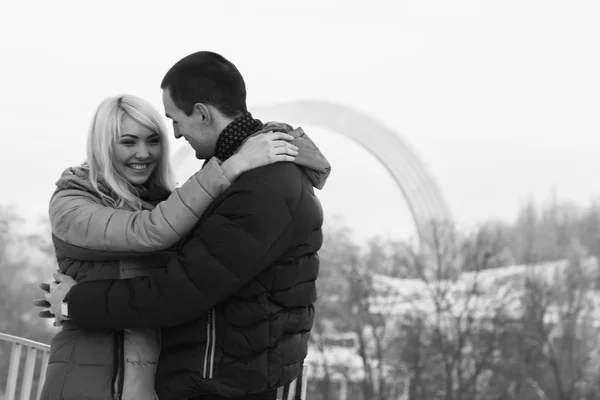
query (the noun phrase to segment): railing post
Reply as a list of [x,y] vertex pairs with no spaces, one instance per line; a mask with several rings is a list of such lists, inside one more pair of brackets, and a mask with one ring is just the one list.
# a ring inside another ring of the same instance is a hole
[[308,365],[304,364],[302,370],[301,376],[300,395],[300,400],[306,400],[307,398],[308,375]]
[[31,347],[28,348],[25,366],[24,373],[21,386],[21,400],[30,400],[31,388],[32,388],[35,365],[37,353],[37,349]]
[[302,369],[299,376],[288,384],[277,389],[277,395],[276,400],[306,400],[308,379],[308,365],[303,365]]
[[12,346],[8,377],[6,392],[6,400],[14,400],[15,398],[16,386],[18,375],[22,345],[18,343],[13,343]]
[[289,385],[288,388],[288,392],[286,397],[285,400],[295,400],[296,396],[296,387],[298,379],[294,379]]
[[40,368],[40,372],[36,397],[35,399],[38,400],[40,399],[43,386],[46,376],[47,367],[49,359],[49,350],[44,350],[46,351],[42,351],[43,355],[41,364]]

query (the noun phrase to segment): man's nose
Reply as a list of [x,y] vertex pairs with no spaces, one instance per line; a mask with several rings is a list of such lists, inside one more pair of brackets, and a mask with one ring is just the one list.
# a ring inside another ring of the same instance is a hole
[[182,137],[181,133],[180,133],[178,128],[175,126],[174,125],[173,132],[174,130],[174,135],[175,139],[178,139]]

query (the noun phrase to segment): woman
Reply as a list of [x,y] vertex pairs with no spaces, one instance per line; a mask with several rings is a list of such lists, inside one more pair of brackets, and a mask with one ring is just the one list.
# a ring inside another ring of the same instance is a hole
[[[50,203],[50,216],[53,238],[69,244],[69,251],[56,251],[60,271],[78,281],[123,278],[164,273],[172,252],[162,251],[177,243],[196,223],[211,201],[218,196],[242,173],[250,169],[279,161],[293,161],[299,148],[288,142],[295,137],[282,133],[267,133],[250,138],[235,155],[222,163],[214,157],[181,187],[176,190],[168,160],[168,140],[160,115],[149,103],[135,96],[124,95],[106,99],[98,107],[92,120],[87,143],[87,161],[84,165],[67,169],[60,178]],[[48,368],[41,398],[50,400],[91,399],[154,399],[154,376],[160,348],[159,332],[154,329],[83,331],[67,320],[52,341]],[[113,259],[95,258],[92,249],[111,250],[125,248],[131,252],[115,252]],[[295,139],[300,148],[306,139]]]

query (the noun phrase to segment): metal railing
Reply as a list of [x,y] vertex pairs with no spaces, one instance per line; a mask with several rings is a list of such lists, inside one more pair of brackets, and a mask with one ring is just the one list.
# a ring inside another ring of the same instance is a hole
[[20,400],[31,400],[31,391],[33,386],[36,363],[38,356],[38,352],[41,352],[42,358],[41,364],[39,370],[38,386],[35,398],[37,400],[40,398],[42,386],[45,379],[49,355],[50,346],[46,344],[41,343],[4,333],[0,333],[0,341],[12,343],[6,388],[3,399],[6,400],[15,400],[15,397],[19,379],[19,371],[23,349],[26,349],[25,365],[21,380]]
[[282,387],[278,388],[276,400],[306,400],[308,371],[308,366],[304,365],[300,374],[295,380],[286,385]]
[[[50,346],[46,344],[41,343],[4,333],[0,333],[0,341],[12,343],[12,345],[6,389],[3,397],[0,396],[0,400],[15,400],[16,390],[18,385],[20,364],[23,347],[27,351],[24,370],[21,379],[21,383],[20,400],[30,400],[33,383],[37,357],[40,351],[42,355],[42,359],[39,371],[38,386],[35,400],[39,400],[45,378],[49,355]],[[306,400],[308,371],[308,366],[304,365],[299,377],[285,386],[278,389],[277,394],[277,400]]]

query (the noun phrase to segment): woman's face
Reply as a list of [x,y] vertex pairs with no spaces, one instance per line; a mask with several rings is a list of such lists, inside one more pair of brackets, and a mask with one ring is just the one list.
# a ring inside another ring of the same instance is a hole
[[124,178],[130,183],[136,185],[142,185],[147,181],[152,173],[157,167],[161,159],[162,151],[162,147],[159,135],[150,129],[145,127],[126,115],[122,122],[122,126],[121,135],[113,146],[113,166],[118,174]]

